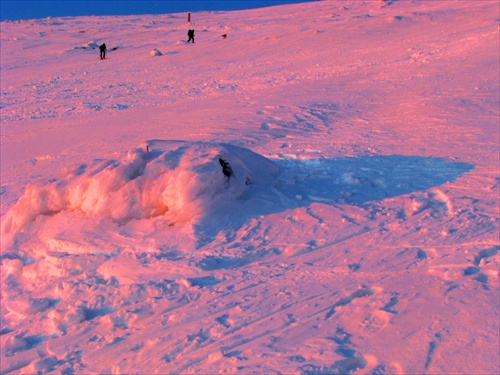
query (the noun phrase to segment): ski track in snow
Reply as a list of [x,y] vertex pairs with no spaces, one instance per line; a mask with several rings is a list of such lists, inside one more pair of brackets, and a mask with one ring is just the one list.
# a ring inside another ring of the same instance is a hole
[[[319,2],[231,12],[197,12],[188,26],[184,14],[114,17],[68,17],[1,22],[1,263],[0,374],[11,374],[296,373],[306,375],[321,374],[500,373],[499,319],[499,65],[498,2],[489,1],[411,2],[388,0],[376,2]],[[99,61],[96,47],[104,41],[108,46],[107,60]],[[187,28],[196,29],[196,44],[185,43]],[[220,159],[230,163],[231,177],[224,176]]]

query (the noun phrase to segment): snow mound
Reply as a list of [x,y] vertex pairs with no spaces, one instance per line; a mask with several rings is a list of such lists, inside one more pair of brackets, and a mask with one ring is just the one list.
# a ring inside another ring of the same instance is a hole
[[[170,222],[179,222],[194,221],[208,212],[213,212],[217,205],[241,199],[252,185],[272,184],[278,168],[273,162],[247,149],[225,144],[201,143],[192,143],[177,141],[152,141],[143,147],[131,149],[119,160],[96,160],[89,165],[81,165],[66,172],[61,178],[40,180],[26,186],[24,194],[7,214],[2,224],[2,234],[19,232],[40,216],[56,214],[65,211],[80,213],[90,217],[104,217],[118,223],[125,223],[133,219],[145,219],[163,216]],[[224,161],[228,163],[229,172],[224,173],[223,168]]]

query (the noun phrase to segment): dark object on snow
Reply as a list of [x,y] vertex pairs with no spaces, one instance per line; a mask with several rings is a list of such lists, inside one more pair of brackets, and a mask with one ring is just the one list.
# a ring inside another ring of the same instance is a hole
[[226,177],[230,177],[232,175],[232,171],[230,166],[228,162],[223,159],[219,158],[219,162],[222,167],[222,171],[223,173]]
[[222,38],[225,39],[227,38],[227,34],[222,34]]
[[99,46],[100,52],[100,60],[105,59],[106,51],[106,46],[104,42],[103,44]]
[[193,29],[189,29],[187,34],[189,39],[188,40],[187,42],[193,41],[191,42],[194,43],[194,31]]

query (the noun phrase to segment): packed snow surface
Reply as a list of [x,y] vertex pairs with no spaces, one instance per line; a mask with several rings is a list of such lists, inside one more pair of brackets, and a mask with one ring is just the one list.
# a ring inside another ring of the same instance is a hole
[[[500,4],[496,1],[389,1],[325,1],[241,11],[192,13],[189,25],[185,14],[102,17],[66,17],[1,22],[1,265],[0,374],[123,374],[217,373],[244,374],[500,374],[499,293],[499,167],[499,38]],[[99,60],[99,44],[108,45],[106,60]],[[187,29],[195,29],[195,43],[187,43]]]

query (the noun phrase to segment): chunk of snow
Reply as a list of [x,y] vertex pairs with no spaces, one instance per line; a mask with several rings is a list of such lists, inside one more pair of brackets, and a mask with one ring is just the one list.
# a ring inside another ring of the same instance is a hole
[[162,56],[163,54],[162,52],[155,48],[154,49],[150,51],[150,55],[154,57],[157,56]]
[[87,49],[94,49],[98,48],[98,44],[94,41],[89,41],[89,42],[82,44],[82,48]]

